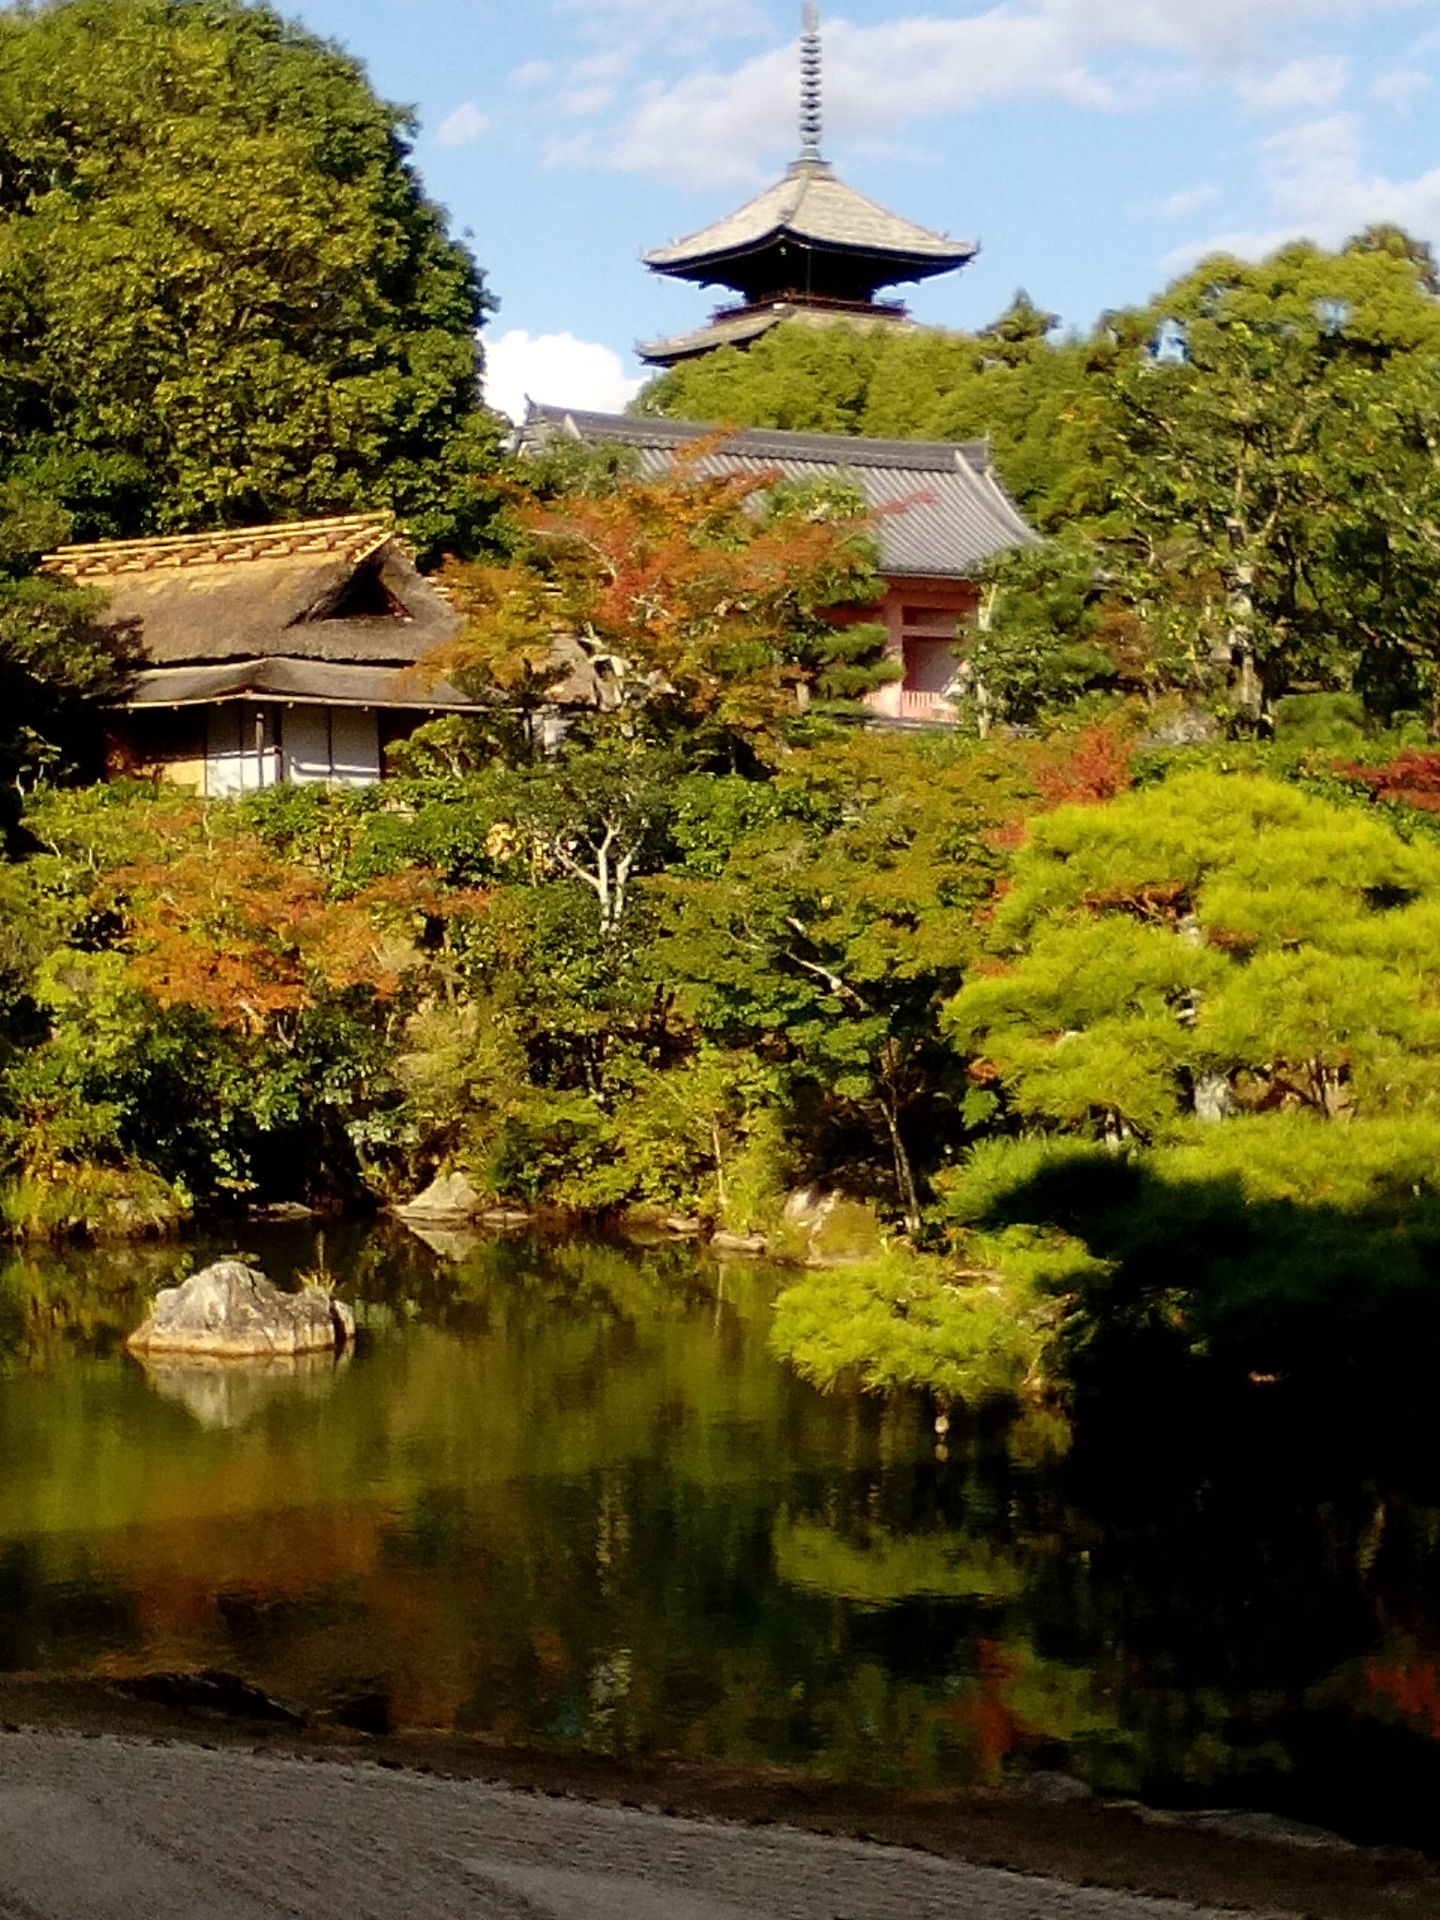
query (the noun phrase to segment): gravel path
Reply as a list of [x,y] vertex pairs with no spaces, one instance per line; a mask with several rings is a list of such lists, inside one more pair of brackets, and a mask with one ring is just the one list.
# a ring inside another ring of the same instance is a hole
[[731,1826],[538,1796],[490,1785],[249,1754],[54,1733],[0,1734],[0,1916],[23,1920],[275,1920],[278,1915],[342,1920],[720,1920],[1222,1920],[1218,1910],[1091,1889],[780,1828]]

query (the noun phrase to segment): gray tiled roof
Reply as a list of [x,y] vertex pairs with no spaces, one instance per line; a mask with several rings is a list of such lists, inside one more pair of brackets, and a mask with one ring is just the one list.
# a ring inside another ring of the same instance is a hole
[[833,302],[812,303],[798,299],[748,305],[737,310],[719,312],[704,326],[686,333],[637,344],[638,357],[652,364],[666,366],[724,345],[747,345],[777,325],[791,321],[812,326],[839,323],[855,328],[883,327],[890,331],[920,332],[903,307],[858,304],[844,308]]
[[792,166],[781,180],[731,214],[692,235],[642,255],[646,265],[660,272],[703,278],[704,273],[689,271],[736,253],[752,251],[782,233],[809,243],[894,258],[897,279],[917,278],[965,264],[978,251],[974,242],[958,240],[898,217],[837,179],[825,161],[801,161]]
[[[992,556],[1038,540],[991,470],[986,444],[890,440],[761,429],[732,430],[703,460],[703,472],[778,473],[789,481],[839,477],[853,481],[876,514],[881,568],[886,575],[968,578]],[[520,434],[521,445],[537,446],[560,434],[592,444],[621,444],[635,448],[643,473],[663,472],[679,448],[718,431],[714,425],[663,419],[622,416],[533,405]]]

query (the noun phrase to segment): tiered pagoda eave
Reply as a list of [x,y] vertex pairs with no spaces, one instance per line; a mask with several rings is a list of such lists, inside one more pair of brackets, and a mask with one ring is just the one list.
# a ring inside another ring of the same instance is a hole
[[899,217],[839,180],[819,150],[819,37],[813,9],[807,9],[807,28],[802,43],[802,151],[781,179],[720,221],[642,256],[648,268],[667,277],[733,289],[741,301],[718,309],[706,327],[638,347],[641,358],[661,367],[723,345],[746,345],[785,319],[805,318],[819,324],[835,321],[892,326],[910,324],[904,305],[876,300],[878,290],[958,270],[976,256],[978,246]]

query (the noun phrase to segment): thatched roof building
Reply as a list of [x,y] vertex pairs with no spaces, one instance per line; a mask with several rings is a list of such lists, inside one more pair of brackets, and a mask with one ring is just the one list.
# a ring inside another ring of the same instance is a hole
[[99,543],[62,549],[44,561],[45,569],[104,591],[107,621],[140,662],[112,728],[111,761],[116,770],[154,772],[210,793],[228,793],[290,780],[362,784],[380,777],[384,746],[433,714],[470,708],[467,696],[420,664],[459,632],[460,618],[434,584],[420,574],[385,516],[361,515],[268,525],[213,534]]

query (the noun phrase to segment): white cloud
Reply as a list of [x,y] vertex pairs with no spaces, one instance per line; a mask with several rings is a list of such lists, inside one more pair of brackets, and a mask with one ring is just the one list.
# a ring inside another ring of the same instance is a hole
[[1254,112],[1271,113],[1330,107],[1344,95],[1349,82],[1349,62],[1338,56],[1323,55],[1291,61],[1263,79],[1247,75],[1237,82],[1237,92],[1243,105]]
[[1368,88],[1368,96],[1372,101],[1402,113],[1407,112],[1418,98],[1430,90],[1432,83],[1430,75],[1416,67],[1392,69],[1377,76]]
[[1210,252],[1226,252],[1257,259],[1290,239],[1304,238],[1335,246],[1372,223],[1392,222],[1433,243],[1440,242],[1440,166],[1408,180],[1393,180],[1364,168],[1361,121],[1354,113],[1341,113],[1307,123],[1267,139],[1261,146],[1261,183],[1275,224],[1263,229],[1218,234],[1175,251],[1165,262],[1166,267],[1184,267]]
[[1125,46],[1173,53],[1232,68],[1248,63],[1273,30],[1330,16],[1377,14],[1418,6],[1420,0],[1206,0],[1202,5],[1190,0],[1031,0],[1038,10],[1096,48]]
[[[1020,17],[1000,10],[961,19],[919,18],[866,28],[835,20],[826,29],[825,121],[841,138],[879,136],[911,129],[917,118],[1023,94],[1062,99],[1095,108],[1112,104],[1113,90],[1058,41],[1053,27],[1037,14]],[[652,82],[620,125],[552,144],[551,162],[602,164],[625,171],[653,171],[703,184],[749,182],[764,176],[777,146],[789,146],[798,106],[794,44],[756,57],[729,74],[701,70],[667,87]]]
[[1174,192],[1160,203],[1157,210],[1161,217],[1169,219],[1184,218],[1206,206],[1214,203],[1220,196],[1219,190],[1214,184],[1202,183],[1190,188]]
[[563,117],[573,119],[587,119],[609,108],[616,100],[616,89],[612,86],[598,83],[590,86],[580,86],[563,90],[551,99],[550,110]]
[[[1391,13],[1417,7],[1418,0],[1138,0],[1000,0],[982,12],[910,15],[868,26],[837,19],[826,22],[826,121],[840,141],[910,134],[917,120],[1011,98],[1056,99],[1091,109],[1124,109],[1153,104],[1158,94],[1196,76],[1235,81],[1258,108],[1318,108],[1338,100],[1349,76],[1344,61],[1324,56],[1293,60],[1266,78],[1264,62],[1275,35],[1329,15]],[[709,185],[757,180],[771,170],[777,154],[789,146],[796,108],[796,52],[793,40],[725,72],[710,64],[667,82],[649,62],[615,118],[597,108],[593,125],[553,141],[547,156],[555,162],[659,173]],[[690,13],[713,17],[690,0],[564,0],[612,36],[643,22],[646,34],[661,36]],[[733,0],[713,14],[730,33],[750,30],[750,0]]]
[[465,101],[442,120],[436,131],[435,137],[439,145],[447,147],[459,147],[469,144],[481,136],[489,126],[489,118],[471,101]]
[[560,71],[553,62],[542,60],[533,60],[524,63],[511,71],[507,77],[509,86],[519,89],[529,89],[549,83],[555,79]]
[[644,382],[627,374],[620,356],[603,344],[581,340],[569,332],[533,336],[523,329],[512,329],[486,345],[485,397],[488,404],[518,421],[524,416],[526,400],[603,411],[622,411]]

